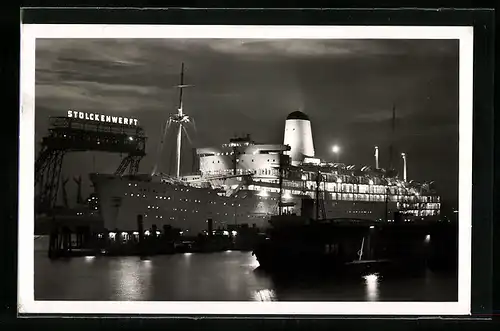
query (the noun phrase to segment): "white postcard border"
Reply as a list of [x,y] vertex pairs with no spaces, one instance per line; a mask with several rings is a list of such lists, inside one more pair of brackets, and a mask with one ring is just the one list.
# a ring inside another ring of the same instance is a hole
[[[373,315],[470,315],[471,279],[472,170],[473,70],[473,27],[359,26],[238,26],[166,25],[61,25],[26,24],[21,26],[20,121],[18,243],[18,312],[22,314],[162,314],[181,315],[185,314],[218,315]],[[280,39],[459,39],[459,69],[459,263],[459,277],[458,302],[223,302],[193,302],[85,301],[34,301],[34,210],[35,142],[34,138],[35,80],[35,46],[37,38],[113,38],[144,39],[159,38]]]

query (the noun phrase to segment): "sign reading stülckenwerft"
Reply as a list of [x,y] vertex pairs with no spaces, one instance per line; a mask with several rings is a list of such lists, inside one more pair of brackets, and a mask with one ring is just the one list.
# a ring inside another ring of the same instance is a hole
[[100,122],[118,124],[136,126],[138,125],[138,120],[134,118],[114,116],[95,113],[91,113],[83,112],[68,110],[67,115],[68,118],[75,118],[85,120],[95,121]]

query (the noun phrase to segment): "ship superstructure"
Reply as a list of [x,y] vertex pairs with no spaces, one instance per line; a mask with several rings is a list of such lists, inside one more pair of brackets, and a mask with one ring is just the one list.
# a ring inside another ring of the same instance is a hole
[[[176,173],[172,176],[159,173],[156,166],[151,175],[90,174],[99,202],[99,208],[107,230],[133,231],[137,229],[137,215],[144,215],[144,228],[150,228],[154,225],[160,230],[165,224],[195,234],[204,231],[210,218],[215,228],[246,225],[262,228],[267,226],[269,217],[281,213],[300,214],[302,202],[309,199],[317,202],[316,210],[321,209],[321,218],[356,218],[392,222],[397,211],[408,223],[425,218],[438,218],[440,211],[440,198],[431,183],[418,183],[408,180],[406,174],[406,154],[401,155],[404,162],[404,175],[401,179],[396,171],[379,168],[378,147],[375,148],[375,167],[367,166],[360,167],[339,163],[326,162],[315,157],[311,124],[307,115],[300,111],[291,112],[286,120],[283,144],[264,144],[253,141],[250,135],[230,139],[228,143],[213,147],[198,148],[196,152],[199,163],[199,171],[193,174],[180,174],[180,158],[182,125],[190,119],[183,111],[182,92],[178,112],[168,124],[178,124],[177,140]],[[182,77],[180,87],[185,87]]]

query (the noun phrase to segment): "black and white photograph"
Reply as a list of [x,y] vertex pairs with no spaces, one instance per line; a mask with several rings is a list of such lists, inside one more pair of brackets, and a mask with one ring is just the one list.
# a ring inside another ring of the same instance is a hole
[[[379,315],[391,307],[391,313],[463,314],[470,305],[470,216],[472,116],[472,81],[463,75],[472,75],[472,28],[466,28],[426,27],[276,27],[218,28],[203,26],[184,28],[164,26],[136,26],[133,30],[116,27],[32,26],[23,42],[22,63],[27,63],[21,74],[22,92],[21,117],[21,167],[19,236],[20,262],[20,305],[38,312],[56,312],[66,304],[70,312],[91,312],[234,313],[270,313],[336,314],[363,309]],[[128,302],[124,309],[115,302]]]

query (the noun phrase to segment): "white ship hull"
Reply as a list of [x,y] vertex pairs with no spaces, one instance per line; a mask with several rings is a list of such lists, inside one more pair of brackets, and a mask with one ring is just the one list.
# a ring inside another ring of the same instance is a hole
[[[136,231],[138,227],[137,220],[137,215],[143,215],[144,229],[150,229],[154,224],[160,231],[165,224],[192,234],[197,234],[207,229],[207,220],[212,218],[214,229],[246,224],[250,227],[264,228],[268,226],[269,217],[278,213],[279,193],[269,192],[263,197],[259,191],[241,190],[231,197],[217,195],[217,190],[206,188],[200,188],[175,184],[141,180],[111,175],[100,175],[92,174],[91,178],[98,196],[101,215],[104,221],[104,227],[111,231]],[[386,210],[390,213],[395,211],[396,204],[391,202],[387,204],[383,202],[375,201],[370,202],[325,200],[324,205],[327,218],[353,218],[377,220],[385,220]],[[294,207],[289,208],[288,212],[300,215],[301,201],[303,197],[293,196],[285,201],[295,203]]]

